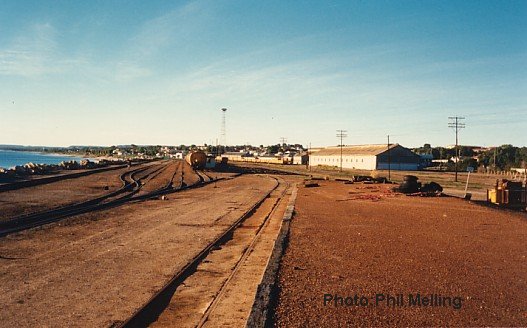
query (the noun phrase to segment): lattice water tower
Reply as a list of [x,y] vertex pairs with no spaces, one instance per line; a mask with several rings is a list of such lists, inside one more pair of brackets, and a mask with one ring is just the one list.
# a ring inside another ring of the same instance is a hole
[[220,140],[220,144],[226,147],[226,114],[227,108],[223,108],[221,109],[222,113],[221,130]]

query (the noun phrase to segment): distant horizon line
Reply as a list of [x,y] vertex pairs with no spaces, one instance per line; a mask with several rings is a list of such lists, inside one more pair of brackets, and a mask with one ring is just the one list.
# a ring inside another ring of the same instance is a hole
[[[188,147],[192,145],[197,146],[224,146],[222,145],[200,144],[178,144],[180,145],[172,144],[139,144],[132,143],[128,144],[100,145],[71,145],[67,146],[37,145],[7,144],[0,144],[0,150],[6,150],[1,148],[11,147],[32,148],[60,148],[64,149],[80,147],[84,148],[91,147],[98,148],[121,147],[128,147],[134,145],[140,147],[160,146],[161,147],[177,147],[181,145]],[[479,145],[468,145],[460,144],[458,146],[478,148],[476,147],[485,148],[494,148],[509,145],[520,148],[527,147],[527,145],[515,145],[511,143],[505,143],[505,144],[489,146]],[[432,148],[442,147],[443,148],[451,148],[455,146],[454,144],[440,145],[435,146],[429,143],[425,143],[418,146],[406,146],[398,142],[394,142],[390,145],[398,144],[407,148],[417,148],[422,147],[427,144],[430,144]],[[336,144],[321,146],[311,146],[298,143],[287,143],[287,145],[300,145],[305,148],[339,147],[341,145]],[[370,144],[344,144],[343,147],[350,146],[378,145],[382,145],[385,143],[372,143]],[[225,145],[228,147],[235,147],[246,146],[257,147],[260,145],[244,144],[236,144],[232,145]],[[280,143],[275,143],[273,144],[263,145],[265,146],[280,145]]]

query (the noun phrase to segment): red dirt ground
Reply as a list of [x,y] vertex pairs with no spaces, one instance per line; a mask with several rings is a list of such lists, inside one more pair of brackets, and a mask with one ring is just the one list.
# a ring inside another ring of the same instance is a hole
[[[341,183],[324,181],[319,188],[299,188],[294,218],[291,227],[289,244],[282,261],[279,277],[280,292],[275,317],[275,326],[282,327],[393,326],[527,326],[527,215],[488,208],[450,197],[430,198],[408,197],[387,192],[388,185],[346,185]],[[409,293],[434,294],[462,298],[462,307],[458,311],[452,307],[407,306]],[[324,305],[325,293],[345,296],[363,295],[369,298],[369,305],[364,307]],[[401,307],[374,306],[375,293],[403,294],[406,305]]]

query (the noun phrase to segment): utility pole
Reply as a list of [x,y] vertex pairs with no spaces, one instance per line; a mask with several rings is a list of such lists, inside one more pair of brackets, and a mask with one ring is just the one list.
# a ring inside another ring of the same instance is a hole
[[452,117],[448,117],[448,119],[452,121],[448,123],[448,127],[453,128],[455,132],[456,137],[455,152],[456,150],[455,167],[455,182],[458,182],[458,163],[459,159],[458,138],[458,133],[460,129],[465,128],[465,123],[460,123],[460,120],[464,120],[465,118],[463,117],[456,116]]
[[284,151],[285,153],[286,149],[287,138],[283,137],[280,137],[280,149],[281,149],[283,153]]
[[311,142],[309,142],[308,155],[308,161],[309,171],[311,171]]
[[387,142],[388,140],[387,146],[388,166],[388,180],[391,181],[391,165],[390,148],[390,135],[387,135]]
[[342,168],[343,162],[342,164],[343,158],[343,138],[347,137],[347,130],[336,130],[337,132],[337,137],[340,138],[340,172],[342,172]]
[[309,142],[308,144],[307,157],[308,155],[307,167],[310,172],[311,170],[311,142]]
[[494,160],[493,158],[494,170],[496,174],[497,168],[496,163],[497,147],[495,147],[494,150]]
[[218,146],[219,148],[218,139],[217,137],[216,139],[216,143],[215,154],[215,158],[219,156],[219,151]]

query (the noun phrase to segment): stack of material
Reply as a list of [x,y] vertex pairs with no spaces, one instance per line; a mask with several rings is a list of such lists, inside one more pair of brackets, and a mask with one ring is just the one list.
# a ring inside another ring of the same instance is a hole
[[412,175],[407,175],[403,177],[403,181],[398,187],[394,188],[394,191],[404,193],[408,195],[417,196],[441,196],[443,189],[439,184],[435,182],[431,182],[423,185],[419,182],[417,177]]
[[418,192],[421,187],[421,183],[419,182],[417,177],[412,175],[405,175],[403,178],[403,182],[399,185],[398,190],[400,192],[408,194],[414,193]]

